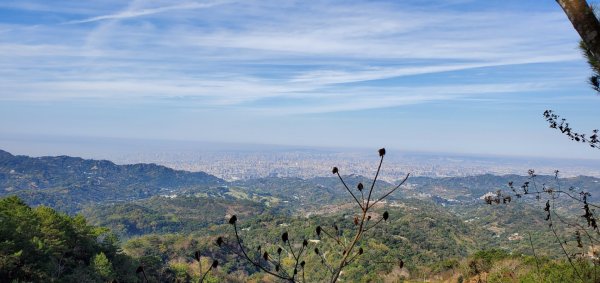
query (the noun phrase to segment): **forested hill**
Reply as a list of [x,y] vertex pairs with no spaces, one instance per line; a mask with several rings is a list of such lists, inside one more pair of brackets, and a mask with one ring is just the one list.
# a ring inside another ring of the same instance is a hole
[[117,165],[109,161],[103,160],[91,160],[68,156],[42,157],[15,156],[5,151],[0,150],[0,196],[10,194],[16,194],[27,200],[31,205],[44,204],[66,211],[71,211],[75,209],[74,205],[80,205],[90,202],[128,200],[148,197],[163,192],[168,192],[184,188],[215,186],[225,184],[224,180],[203,172],[191,172],[176,170],[163,166],[150,164]]
[[[300,209],[306,212],[326,206],[346,202],[348,195],[337,177],[316,177],[307,179],[270,177],[228,182],[206,173],[181,171],[154,164],[117,165],[107,160],[89,160],[70,156],[39,157],[15,156],[5,151],[0,150],[0,196],[9,195],[18,195],[30,205],[47,205],[64,212],[72,213],[77,212],[91,204],[111,204],[146,199],[160,195],[205,195],[218,201],[224,198],[243,199],[264,203],[270,206],[281,206],[287,209]],[[530,180],[528,176],[508,175],[500,176],[487,174],[478,176],[441,178],[421,177],[410,177],[402,189],[391,195],[389,200],[408,198],[416,198],[446,204],[466,204],[481,201],[480,197],[489,192],[508,189],[507,185],[511,180],[518,186]],[[600,179],[591,177],[561,178],[558,184],[553,176],[539,176],[536,184],[560,185],[563,190],[573,187],[591,192],[591,198],[594,202],[599,199]],[[349,185],[353,187],[360,182],[369,183],[371,178],[352,175],[345,177]],[[392,188],[393,184],[381,181],[377,184],[376,194],[382,192],[384,188]]]

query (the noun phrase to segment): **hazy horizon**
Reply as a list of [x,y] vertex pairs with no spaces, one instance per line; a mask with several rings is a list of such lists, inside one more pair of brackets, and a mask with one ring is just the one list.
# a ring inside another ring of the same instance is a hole
[[[77,157],[108,160],[118,164],[154,163],[175,169],[189,171],[203,171],[227,180],[255,178],[273,176],[310,178],[317,176],[329,176],[331,166],[341,166],[347,168],[346,174],[370,175],[377,160],[376,150],[380,148],[322,147],[289,145],[226,143],[186,141],[75,137],[37,136],[26,135],[11,139],[4,137],[0,138],[0,149],[16,155],[24,155],[34,157],[67,155]],[[582,175],[600,177],[600,160],[595,159],[519,156],[507,156],[488,154],[480,154],[416,151],[393,147],[386,147],[388,152],[386,160],[387,168],[386,180],[392,181],[399,176],[408,172],[416,176],[445,177],[471,176],[485,174],[503,175],[508,174],[526,175],[529,169],[535,169],[538,174],[553,175],[554,170],[559,170],[564,178]]]
[[399,148],[395,146],[375,145],[371,147],[361,146],[350,146],[342,144],[328,146],[308,145],[247,142],[196,140],[155,139],[133,138],[99,137],[79,136],[63,136],[23,134],[19,135],[7,135],[0,137],[0,149],[10,152],[12,150],[20,155],[41,156],[71,155],[80,152],[85,155],[94,156],[100,156],[104,153],[117,155],[126,152],[138,152],[150,153],[157,150],[162,150],[182,153],[188,151],[225,152],[234,152],[238,151],[253,152],[300,151],[306,150],[311,151],[337,152],[342,153],[354,153],[358,152],[367,154],[383,147],[390,149],[399,154],[417,154],[447,156],[466,156],[496,158],[537,159],[583,161],[595,162],[600,160],[600,156],[569,157],[563,156],[547,156],[532,154],[513,154],[481,153],[465,151],[423,150],[418,150],[406,148]]

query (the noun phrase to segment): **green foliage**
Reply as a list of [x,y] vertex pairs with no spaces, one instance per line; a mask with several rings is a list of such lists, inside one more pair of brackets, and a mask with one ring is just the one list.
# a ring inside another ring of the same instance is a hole
[[592,74],[589,78],[588,81],[593,89],[600,92],[600,62],[597,57],[594,55],[582,39],[579,44],[579,48],[586,59],[591,70],[592,70]]
[[494,263],[502,259],[504,259],[510,256],[509,253],[503,250],[496,249],[487,250],[479,251],[472,256],[468,263],[469,269],[469,275],[474,276],[472,275],[477,275],[484,272],[489,272]]
[[59,213],[48,207],[31,208],[15,196],[6,198],[0,199],[0,252],[0,281],[44,281],[87,282],[103,281],[110,279],[131,279],[133,270],[114,270],[111,266],[111,261],[117,262],[123,266],[134,265],[133,260],[119,252],[118,245],[114,237],[110,235],[106,229],[89,226],[81,216],[73,217]]
[[211,197],[188,195],[173,197],[154,197],[146,200],[120,204],[108,205],[98,205],[84,209],[82,213],[91,223],[109,228],[123,238],[153,233],[190,233],[207,227],[212,224],[219,224],[223,222],[224,217],[228,212],[233,211],[240,215],[256,215],[264,213],[277,214],[261,203],[248,200],[228,199],[216,199]]
[[114,277],[114,271],[112,263],[110,261],[103,252],[101,252],[95,256],[92,260],[92,267],[95,272],[101,277],[103,281],[111,281]]
[[154,164],[117,165],[109,161],[101,160],[89,160],[65,156],[32,158],[25,156],[14,156],[7,152],[0,150],[0,196],[7,195],[18,195],[30,205],[46,205],[65,212],[73,213],[80,209],[82,204],[88,204],[97,202],[127,200],[146,198],[165,192],[185,188],[214,186],[224,184],[223,180],[202,172],[190,172],[175,170]]
[[[207,275],[207,282],[266,280],[253,266],[238,261],[236,256],[218,253],[214,243],[216,236],[227,233],[227,215],[240,215],[240,232],[248,248],[280,240],[282,232],[289,232],[290,240],[297,244],[304,239],[311,240],[309,251],[317,247],[324,251],[333,248],[327,241],[316,242],[315,227],[321,225],[330,231],[335,223],[339,228],[341,237],[346,240],[354,226],[352,221],[356,215],[349,209],[344,189],[336,178],[321,177],[304,180],[296,178],[266,178],[240,181],[219,186],[196,186],[194,176],[153,165],[122,167],[109,163],[62,157],[38,159],[14,156],[0,153],[0,193],[27,195],[26,202],[16,196],[0,200],[0,280],[83,282],[95,282],[116,279],[122,282],[136,282],[142,277],[134,273],[139,264],[143,265],[149,280],[159,282],[190,279],[196,282],[215,258],[220,262],[219,268]],[[382,226],[369,231],[373,239],[359,244],[365,251],[363,256],[343,271],[342,280],[356,282],[403,278],[437,278],[459,273],[464,282],[469,282],[473,276],[487,276],[487,281],[504,282],[511,278],[532,282],[573,279],[573,272],[568,263],[560,261],[560,246],[553,239],[543,218],[542,202],[523,199],[509,206],[487,206],[478,198],[485,193],[505,187],[508,181],[520,182],[528,180],[526,176],[482,176],[447,178],[412,177],[407,189],[391,193],[389,201],[372,212],[375,220],[385,210],[389,211],[389,219]],[[328,280],[318,257],[312,253],[306,259],[306,271],[308,282]],[[597,178],[580,176],[561,180],[562,186],[594,191],[600,188]],[[524,236],[531,232],[533,245],[542,258],[539,274],[534,258],[521,254],[531,254],[531,246],[526,239],[509,240],[515,233]],[[581,219],[581,204],[564,202],[565,220]],[[572,229],[564,228],[557,232],[567,243],[569,252],[589,252],[577,249]],[[25,202],[35,204],[46,203],[68,212],[79,210],[85,216],[69,216],[43,206],[31,208]],[[577,269],[587,278],[594,278],[594,267],[577,262]],[[107,227],[128,241],[121,246],[116,235],[103,228],[90,226],[86,219],[93,224]],[[365,177],[347,176],[348,183],[366,182]],[[201,252],[202,270],[194,257],[196,251]],[[262,247],[275,255],[278,245]],[[552,180],[553,176],[540,176],[540,183]],[[399,258],[406,262],[403,269],[398,266]],[[378,181],[378,186],[389,187],[388,183]],[[594,193],[589,200],[597,200],[600,195]],[[84,185],[90,179],[101,182]],[[290,259],[282,259],[283,264],[289,264]],[[100,201],[92,206],[90,200]],[[336,255],[326,254],[330,259]]]
[[[567,282],[590,283],[597,282],[600,278],[600,267],[595,266],[588,261],[580,260],[575,262],[576,267],[583,276],[583,280],[580,279],[566,260],[555,260],[545,257],[536,259],[532,256],[518,255],[511,255],[504,251],[494,249],[480,251],[472,255],[461,263],[463,272],[458,276],[466,281],[477,281],[493,283],[510,282]],[[474,272],[474,267],[479,268],[478,272]],[[538,270],[536,261],[540,263],[540,267]]]

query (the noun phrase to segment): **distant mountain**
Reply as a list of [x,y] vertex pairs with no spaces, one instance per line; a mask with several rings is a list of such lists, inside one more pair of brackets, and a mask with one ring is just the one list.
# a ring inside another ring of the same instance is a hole
[[163,193],[168,193],[186,188],[218,186],[225,184],[224,180],[203,172],[190,172],[171,169],[167,167],[154,164],[117,165],[109,161],[103,160],[91,160],[67,156],[41,157],[15,156],[5,151],[0,150],[0,196],[7,195],[18,195],[31,205],[48,205],[67,212],[74,212],[84,204],[99,202],[114,202],[146,198]]
[[[406,183],[390,196],[387,200],[392,201],[412,198],[431,201],[443,205],[483,204],[481,197],[487,193],[499,191],[509,192],[508,182],[513,182],[515,187],[519,188],[524,182],[530,182],[531,191],[541,190],[544,185],[552,189],[568,191],[573,187],[575,196],[582,190],[592,194],[588,199],[594,202],[600,201],[600,178],[581,176],[569,178],[561,178],[557,181],[554,176],[542,175],[536,177],[535,182],[527,176],[515,175],[500,175],[485,174],[476,176],[436,178],[430,177],[409,177]],[[352,198],[337,177],[318,177],[306,179],[271,177],[243,180],[232,182],[228,185],[238,187],[245,192],[271,196],[278,198],[291,209],[298,209],[307,211],[327,205],[351,202]],[[370,186],[372,179],[356,175],[344,176],[345,182],[354,193],[360,198],[360,194],[356,187],[359,182]],[[395,184],[382,181],[378,181],[373,192],[373,197],[377,198],[390,190]]]
[[[74,213],[91,204],[105,204],[120,203],[146,199],[159,195],[191,195],[200,194],[218,201],[224,197],[236,199],[245,199],[293,210],[299,209],[305,213],[327,205],[349,202],[351,198],[337,177],[316,177],[307,179],[270,177],[227,182],[214,176],[201,172],[191,172],[176,170],[154,164],[117,165],[109,161],[101,160],[88,160],[69,156],[41,157],[14,156],[6,151],[0,150],[0,195],[18,195],[31,205],[47,205],[59,210]],[[530,181],[527,176],[511,175],[501,176],[486,174],[477,176],[440,178],[422,177],[410,177],[405,185],[389,197],[389,201],[410,198],[428,200],[445,205],[479,203],[481,195],[501,189],[508,190],[507,183],[512,180],[518,188],[523,182]],[[553,176],[539,176],[537,180],[538,190],[544,183],[553,187],[558,184],[565,190],[573,187],[591,192],[593,201],[600,200],[600,179],[582,176],[562,179],[557,184]],[[344,177],[350,189],[357,194],[356,185],[361,182],[367,185],[371,183],[371,179],[363,176],[351,175]],[[395,184],[379,181],[374,192],[374,197],[382,195]],[[224,195],[219,195],[219,191],[224,191]]]
[[569,191],[573,189],[576,195],[581,190],[591,193],[589,200],[596,202],[600,200],[600,178],[581,176],[556,179],[555,176],[541,175],[537,176],[534,181],[529,176],[515,175],[500,175],[485,174],[481,175],[462,177],[447,177],[441,178],[419,177],[413,177],[409,179],[410,189],[402,191],[408,195],[417,196],[422,196],[426,195],[433,198],[438,202],[435,198],[437,196],[443,199],[456,201],[459,203],[477,202],[481,196],[489,192],[496,192],[497,190],[510,191],[508,183],[513,182],[514,186],[519,189],[525,182],[529,182],[531,187],[531,191],[541,191],[544,186],[557,190]]

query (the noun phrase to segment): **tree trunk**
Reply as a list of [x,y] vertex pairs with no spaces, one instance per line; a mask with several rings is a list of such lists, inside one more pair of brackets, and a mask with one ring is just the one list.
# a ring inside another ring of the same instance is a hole
[[596,58],[600,58],[600,23],[596,17],[591,6],[584,0],[555,0],[561,7],[584,42],[591,52]]

